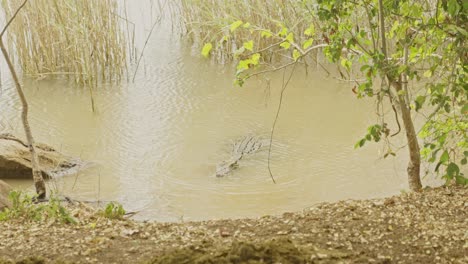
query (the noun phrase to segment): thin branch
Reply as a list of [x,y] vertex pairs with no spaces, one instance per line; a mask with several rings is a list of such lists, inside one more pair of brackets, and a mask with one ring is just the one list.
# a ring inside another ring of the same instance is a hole
[[[244,79],[248,79],[254,76],[261,75],[266,73],[275,72],[290,66],[296,64],[297,61],[292,61],[288,63],[275,68],[261,71],[250,74],[245,76]],[[300,57],[300,58],[305,56],[312,51],[316,49],[328,46],[328,44],[321,44],[311,47],[305,51],[304,52]]]
[[374,32],[372,30],[373,27],[372,26],[371,16],[368,8],[368,5],[365,5],[365,8],[368,20],[370,30],[371,38],[372,36],[373,49],[376,50],[377,48],[376,41],[374,36]]
[[[369,55],[372,55],[372,53],[365,48],[358,40],[353,33],[349,30],[346,31],[353,37],[356,42],[356,43],[363,51],[365,53]],[[356,51],[358,50],[348,49],[344,49],[347,50],[354,52],[355,54],[362,55],[362,52]]]
[[124,17],[123,17],[120,15],[113,12],[110,13],[112,14],[118,18],[125,21],[126,22],[132,24],[132,25],[134,28],[135,30],[135,23],[131,21]]
[[382,52],[384,56],[385,59],[387,59],[387,51],[385,31],[384,9],[383,0],[379,0],[378,2],[379,6],[379,12],[380,26],[380,30],[382,46]]
[[273,124],[270,136],[270,141],[268,155],[268,168],[270,176],[273,182],[273,183],[277,184],[272,173],[270,165],[271,153],[273,138],[274,133],[276,126],[276,125],[282,105],[284,94],[285,91],[294,73],[295,67],[298,64],[294,64],[294,66],[289,76],[287,81],[285,82],[284,78],[285,80],[286,69],[283,74],[282,90],[281,90],[279,102],[275,118]]
[[261,71],[250,74],[244,77],[244,79],[248,79],[255,76],[264,74],[266,73],[275,72],[290,66],[296,64],[296,61],[293,61],[288,63],[272,69],[266,70]]
[[[144,51],[148,43],[153,31],[157,24],[159,24],[162,19],[162,14],[160,14],[160,15],[153,25],[152,26],[150,31],[147,37],[144,45],[137,63],[133,78],[132,77],[132,82],[134,82],[139,66],[144,54]],[[168,2],[166,1],[164,5]]]
[[0,34],[0,39],[2,38],[7,29],[13,21],[21,9],[25,6],[28,1],[29,0],[25,0],[19,7],[13,15],[5,26],[1,33]]
[[276,42],[266,47],[251,53],[247,54],[246,55],[246,56],[250,56],[256,53],[260,53],[264,51],[268,50],[274,47],[283,43],[285,41],[278,41],[280,42]]
[[317,45],[316,45],[312,47],[311,47],[304,51],[303,56],[307,55],[307,54],[313,50],[320,48],[323,48],[329,46],[328,44],[319,44]]
[[136,81],[135,80],[136,74],[137,74],[140,63],[143,57],[144,51],[148,43],[152,33],[155,27],[160,21],[162,19],[158,19],[153,25],[151,29],[149,34],[148,35],[146,40],[139,58],[137,63],[133,78],[132,77],[132,82]]

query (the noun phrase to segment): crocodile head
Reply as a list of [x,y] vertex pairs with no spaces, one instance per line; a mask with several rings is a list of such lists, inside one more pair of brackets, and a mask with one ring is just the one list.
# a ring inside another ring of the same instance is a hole
[[216,167],[216,177],[222,177],[226,176],[239,167],[238,160],[232,160],[234,161],[224,162]]
[[230,164],[229,163],[229,168],[232,170],[239,168],[239,166],[238,161],[236,161],[234,162]]

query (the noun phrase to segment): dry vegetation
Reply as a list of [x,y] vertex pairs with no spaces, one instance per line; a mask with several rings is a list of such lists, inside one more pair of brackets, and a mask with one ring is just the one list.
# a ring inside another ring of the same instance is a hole
[[[17,60],[20,64],[24,74],[37,77],[42,77],[50,75],[65,75],[79,83],[92,87],[100,80],[112,81],[120,80],[126,69],[128,35],[124,32],[125,20],[118,16],[118,7],[115,0],[97,0],[85,1],[63,0],[36,0],[29,1],[9,28],[8,32],[10,53],[17,55]],[[8,19],[15,12],[23,0],[3,0],[2,5]]]

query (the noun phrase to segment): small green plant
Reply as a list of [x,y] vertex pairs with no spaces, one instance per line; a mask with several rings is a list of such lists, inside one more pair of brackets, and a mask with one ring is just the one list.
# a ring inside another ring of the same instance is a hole
[[18,191],[11,191],[9,194],[9,198],[12,203],[12,207],[4,210],[0,212],[0,221],[5,221],[15,219],[23,219],[26,221],[34,221],[38,222],[48,220],[57,220],[63,223],[68,223],[75,224],[78,222],[69,213],[65,207],[61,205],[60,201],[57,197],[53,196],[45,203],[35,203],[35,197]]
[[106,205],[105,209],[101,211],[101,215],[109,219],[122,219],[126,212],[121,204],[115,202],[111,202]]

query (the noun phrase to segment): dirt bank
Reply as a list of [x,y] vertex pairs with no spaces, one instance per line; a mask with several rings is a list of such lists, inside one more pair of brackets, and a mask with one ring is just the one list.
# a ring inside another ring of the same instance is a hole
[[468,189],[463,187],[425,189],[422,193],[404,194],[384,199],[326,203],[315,206],[302,212],[286,213],[280,216],[270,216],[254,219],[220,220],[179,223],[142,223],[129,220],[110,220],[98,217],[88,210],[77,208],[74,213],[81,222],[75,226],[52,222],[48,223],[0,222],[0,263],[146,263],[468,263]]

